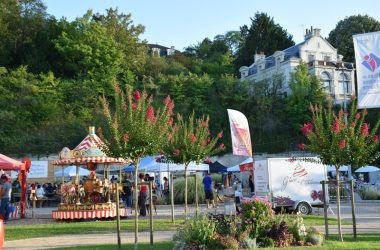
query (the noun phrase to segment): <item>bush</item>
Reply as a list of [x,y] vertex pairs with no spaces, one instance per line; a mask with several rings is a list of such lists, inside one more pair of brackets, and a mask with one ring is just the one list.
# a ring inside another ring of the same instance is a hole
[[[184,204],[185,184],[185,180],[182,176],[181,178],[175,179],[173,184],[174,194],[174,203],[177,204]],[[188,204],[195,204],[195,182],[194,177],[190,176],[192,177],[188,177],[188,195],[187,193]],[[205,197],[204,190],[202,182],[202,178],[199,176],[197,176],[198,185],[197,190],[198,188],[198,202],[200,203],[204,203],[205,199],[203,198]]]
[[288,230],[293,236],[295,241],[304,241],[307,233],[306,228],[304,224],[302,215],[299,211],[295,214],[290,214],[282,213],[277,215],[275,220],[277,224],[279,224],[283,221],[285,221],[288,226]]
[[267,236],[272,239],[273,239],[275,247],[286,247],[290,246],[293,241],[293,236],[288,230],[288,226],[286,222],[284,221],[283,221],[279,223],[281,224],[274,223],[269,231],[268,230]]
[[206,216],[200,216],[198,217],[194,217],[186,221],[184,225],[180,228],[177,231],[173,238],[175,244],[174,249],[182,250],[183,249],[188,249],[188,247],[193,247],[195,243],[199,246],[205,246],[209,244],[213,239],[214,234],[216,225],[214,221]]
[[222,180],[222,176],[221,174],[213,173],[215,174],[211,174],[211,175],[213,182],[214,186],[218,183],[223,184]]
[[274,213],[268,201],[259,198],[255,198],[252,202],[242,203],[242,212],[241,216],[242,224],[242,229],[248,231],[250,238],[256,238],[259,236],[259,232],[265,231],[269,226],[274,217]]
[[322,245],[324,238],[323,233],[312,227],[307,230],[306,242],[309,243],[311,243],[313,245]]
[[359,191],[359,193],[360,197],[364,200],[379,200],[380,198],[380,192],[378,190],[372,189],[361,188]]

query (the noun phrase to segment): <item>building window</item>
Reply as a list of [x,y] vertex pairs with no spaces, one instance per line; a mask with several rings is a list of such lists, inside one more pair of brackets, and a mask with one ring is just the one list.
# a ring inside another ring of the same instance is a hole
[[347,74],[341,73],[339,76],[339,94],[345,94],[343,93],[349,94],[351,93],[350,82]]
[[330,75],[326,72],[322,72],[321,77],[322,83],[324,88],[327,93],[332,93],[331,79]]
[[313,62],[315,60],[315,56],[311,54],[309,54],[308,57],[309,62]]
[[328,62],[331,61],[331,57],[329,56],[324,56],[324,61]]

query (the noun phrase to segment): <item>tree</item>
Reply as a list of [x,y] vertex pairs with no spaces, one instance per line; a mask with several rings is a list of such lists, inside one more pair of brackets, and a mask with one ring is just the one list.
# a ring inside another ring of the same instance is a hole
[[252,22],[250,28],[245,25],[240,28],[241,36],[243,41],[237,53],[237,57],[234,63],[236,70],[245,65],[251,65],[253,62],[253,55],[259,52],[263,52],[268,55],[272,55],[276,51],[285,49],[294,45],[294,41],[292,40],[292,36],[287,33],[280,25],[275,23],[273,18],[269,16],[265,13],[261,13],[257,12],[253,18],[250,18]]
[[380,22],[374,18],[367,15],[356,15],[350,16],[338,22],[335,28],[330,32],[327,40],[330,42],[333,47],[337,48],[339,54],[343,55],[344,60],[348,62],[355,62],[353,41],[352,36],[356,34],[379,31],[380,29]]
[[187,168],[191,161],[195,161],[197,163],[201,163],[208,156],[210,156],[224,149],[224,144],[220,144],[218,149],[216,144],[221,137],[222,139],[222,132],[219,133],[217,137],[213,138],[209,135],[209,118],[202,117],[204,118],[194,119],[194,113],[190,116],[188,121],[185,121],[181,115],[177,115],[177,124],[173,126],[169,139],[165,145],[164,151],[167,158],[175,163],[184,164],[185,168],[185,215],[187,218]]
[[[304,124],[301,130],[308,140],[308,145],[300,145],[303,148],[317,154],[320,158],[321,162],[326,165],[334,165],[336,169],[337,188],[340,182],[339,177],[339,168],[344,165],[352,166],[355,169],[368,164],[380,157],[380,152],[377,151],[380,141],[380,135],[377,134],[380,124],[380,118],[370,132],[369,125],[364,121],[367,114],[366,110],[356,114],[356,106],[354,103],[351,108],[349,116],[345,124],[345,112],[341,109],[337,115],[332,110],[331,106],[326,110],[317,105],[310,107],[313,114],[312,121]],[[341,242],[343,239],[341,230],[340,209],[340,194],[339,187],[337,190],[338,229]]]
[[138,217],[137,213],[138,209],[137,203],[138,197],[137,185],[138,175],[138,168],[141,158],[148,155],[154,155],[163,151],[162,147],[168,140],[169,129],[172,122],[172,113],[174,105],[169,96],[164,101],[160,108],[155,110],[153,106],[153,98],[148,96],[144,90],[141,94],[137,89],[133,94],[131,88],[127,84],[125,93],[115,84],[115,106],[114,111],[111,111],[108,101],[105,97],[101,98],[104,114],[107,120],[107,125],[104,134],[100,131],[100,136],[103,140],[106,146],[104,149],[107,155],[115,157],[120,157],[124,159],[130,159],[135,167],[134,176],[135,174],[135,185],[136,189],[135,196],[135,249],[137,248],[138,238]]
[[310,103],[320,105],[325,101],[326,95],[323,90],[323,88],[318,78],[309,74],[307,64],[303,62],[297,67],[295,72],[291,73],[291,77],[289,85],[291,91],[290,95],[286,99],[286,109],[291,125],[295,129],[293,130],[299,132],[299,124],[303,124],[310,120],[311,116],[311,113],[309,109]]

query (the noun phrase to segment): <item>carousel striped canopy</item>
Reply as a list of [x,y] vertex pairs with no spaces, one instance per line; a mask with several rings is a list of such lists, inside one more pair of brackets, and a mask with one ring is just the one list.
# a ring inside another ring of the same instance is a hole
[[109,157],[103,152],[101,148],[104,147],[104,143],[102,141],[95,133],[95,128],[90,126],[90,134],[83,139],[81,143],[76,147],[72,150],[66,147],[62,149],[62,150],[59,154],[59,160],[54,161],[52,165],[68,165],[75,164],[98,163],[126,164],[130,161],[120,158]]

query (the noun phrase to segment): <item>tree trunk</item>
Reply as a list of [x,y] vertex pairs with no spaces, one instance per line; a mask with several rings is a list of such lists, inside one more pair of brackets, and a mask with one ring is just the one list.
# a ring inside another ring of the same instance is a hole
[[340,207],[340,174],[339,169],[340,168],[336,167],[336,181],[337,185],[336,192],[337,212],[338,226],[338,232],[340,240],[343,242],[343,239],[341,227]]
[[138,248],[138,194],[139,186],[137,185],[138,183],[138,164],[139,160],[137,160],[134,162],[133,163],[135,167],[134,176],[134,184],[135,189],[134,198],[135,202],[134,206],[135,210],[135,238],[134,249],[137,250]]
[[187,172],[188,164],[186,164],[185,167],[185,193],[184,197],[185,201],[185,219],[187,219],[187,201],[188,187],[187,176]]

